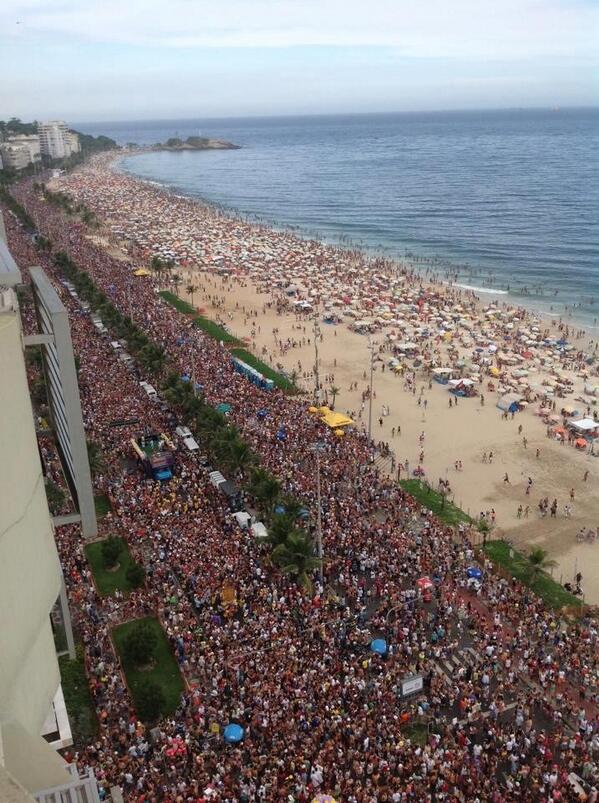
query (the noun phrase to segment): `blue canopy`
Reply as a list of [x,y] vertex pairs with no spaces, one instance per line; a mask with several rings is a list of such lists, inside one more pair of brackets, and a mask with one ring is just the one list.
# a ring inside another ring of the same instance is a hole
[[286,511],[285,507],[282,505],[277,505],[275,508],[275,513],[280,514],[284,514]]
[[216,408],[217,412],[221,413],[225,413],[230,412],[232,408],[230,404],[226,403],[219,403]]
[[185,374],[181,375],[181,380],[185,382],[189,382],[190,381],[190,377],[188,374]]
[[370,645],[370,650],[375,653],[381,655],[386,655],[388,650],[386,640],[381,638],[373,640]]
[[266,418],[268,414],[268,410],[264,408],[258,411],[257,416],[258,418],[262,419]]
[[229,743],[237,743],[241,741],[244,737],[244,729],[240,725],[233,723],[226,725],[224,732],[224,740]]
[[483,574],[481,569],[475,566],[467,568],[467,574],[468,578],[471,578],[479,580],[482,579]]

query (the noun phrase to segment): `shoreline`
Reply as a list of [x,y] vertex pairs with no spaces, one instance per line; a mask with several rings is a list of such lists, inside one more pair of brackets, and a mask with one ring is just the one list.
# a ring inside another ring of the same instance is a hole
[[[358,311],[373,293],[400,305],[405,323],[383,325],[371,335],[377,349],[374,369],[373,440],[387,444],[398,461],[412,469],[421,464],[433,488],[439,477],[450,482],[454,502],[474,517],[485,510],[519,549],[542,545],[559,564],[557,577],[567,578],[584,566],[586,601],[599,603],[599,549],[573,538],[580,527],[595,528],[599,518],[599,497],[592,492],[599,478],[599,461],[550,436],[546,419],[537,416],[539,390],[550,392],[556,376],[564,377],[573,384],[563,386],[564,399],[552,397],[560,406],[581,397],[586,374],[599,386],[597,375],[576,354],[587,345],[579,332],[572,331],[573,351],[557,353],[542,344],[545,333],[560,336],[557,320],[547,322],[523,309],[481,300],[468,291],[429,282],[399,266],[365,259],[361,255],[241,221],[208,204],[121,172],[91,166],[60,180],[61,188],[93,206],[104,222],[107,246],[124,247],[123,270],[147,264],[158,246],[167,254],[175,241],[205,256],[180,267],[179,295],[208,317],[225,323],[254,355],[277,370],[298,371],[300,387],[314,388],[313,314],[300,311],[285,290],[291,275],[301,289],[300,298],[311,299],[318,316],[320,375],[323,391],[331,402],[331,387],[337,386],[336,409],[347,412],[364,431],[368,420],[369,338],[354,329],[355,316],[336,325],[323,322],[326,310],[342,312],[352,307],[331,305],[325,299],[353,294]],[[504,421],[496,407],[497,395],[487,389],[496,353],[507,357],[523,350],[528,356],[500,364],[504,387],[526,390],[533,402],[515,419]],[[431,381],[430,364],[460,366],[462,377],[480,372],[474,387],[488,399],[466,398],[449,407],[448,387]],[[401,357],[402,374],[387,369],[398,339],[392,331],[402,331],[405,339],[415,337],[422,360]],[[538,496],[558,499],[559,517],[537,517]],[[577,488],[572,513],[563,513],[571,486]],[[520,345],[520,329],[532,335],[537,345]],[[526,496],[526,477],[534,477],[533,495]],[[492,467],[482,459],[482,453],[495,455]],[[515,514],[519,505],[531,509],[521,518]],[[418,438],[426,431],[424,450]],[[566,323],[562,332],[571,338]],[[187,287],[195,286],[191,299]]]
[[[582,327],[589,332],[589,337],[594,333],[599,334],[599,312],[592,322],[586,316],[591,313],[577,314],[577,308],[554,301],[565,308],[558,312],[553,311],[551,300],[544,301],[533,294],[518,294],[500,287],[482,286],[468,283],[486,271],[482,268],[478,269],[473,274],[461,276],[459,272],[460,266],[445,256],[427,256],[414,253],[403,257],[394,249],[381,248],[344,242],[341,234],[337,240],[318,233],[312,234],[299,224],[281,224],[274,220],[260,218],[257,213],[241,214],[228,204],[217,202],[198,194],[194,194],[169,183],[143,177],[133,171],[120,167],[120,163],[131,156],[142,155],[155,149],[150,148],[142,151],[115,155],[112,159],[111,169],[134,180],[159,188],[180,198],[184,198],[208,207],[235,220],[240,220],[251,226],[267,227],[278,233],[289,234],[308,242],[316,241],[332,248],[352,253],[358,251],[368,259],[380,259],[419,276],[423,282],[434,286],[443,285],[449,288],[472,293],[481,304],[491,300],[507,304],[512,307],[525,309],[527,313],[545,320],[550,324],[555,320],[576,327]],[[478,299],[478,294],[482,294],[484,298]]]

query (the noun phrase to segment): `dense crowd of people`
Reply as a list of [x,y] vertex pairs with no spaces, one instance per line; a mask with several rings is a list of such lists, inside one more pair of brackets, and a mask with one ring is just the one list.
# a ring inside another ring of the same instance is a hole
[[[467,534],[442,525],[390,480],[379,476],[371,461],[371,443],[360,433],[339,439],[306,411],[306,403],[277,390],[263,391],[233,371],[227,349],[195,328],[159,297],[151,280],[133,281],[128,267],[95,244],[84,224],[45,202],[31,182],[12,189],[55,251],[63,250],[120,309],[167,351],[171,364],[181,375],[193,373],[210,405],[230,404],[230,421],[284,488],[314,513],[317,495],[313,447],[320,444],[325,584],[308,593],[268,561],[268,549],[235,523],[224,497],[210,484],[205,469],[174,435],[178,415],[149,399],[139,384],[139,372],[129,370],[61,283],[61,275],[50,252],[39,252],[13,214],[5,213],[10,248],[20,268],[42,263],[69,310],[87,438],[101,445],[105,466],[94,478],[96,492],[109,495],[113,512],[101,522],[102,533],[120,535],[148,573],[143,589],[104,598],[97,593],[77,526],[60,527],[56,534],[75,626],[84,646],[86,667],[99,722],[98,736],[88,744],[76,745],[75,761],[93,767],[104,790],[119,784],[127,800],[149,803],[156,801],[308,801],[323,793],[345,803],[429,801],[598,801],[599,717],[599,658],[597,621],[589,617],[567,622],[517,582],[500,577],[483,561],[484,580],[475,594],[468,587],[467,570],[476,560]],[[110,635],[115,624],[150,614],[157,617],[166,632],[186,683],[179,707],[152,730],[138,720]],[[148,480],[131,463],[130,440],[145,430],[169,433],[177,446],[174,478],[165,484]],[[222,728],[234,721],[246,731],[242,742],[234,746],[223,741]],[[424,688],[413,697],[402,699],[402,679],[422,675]],[[423,575],[434,580],[433,600],[426,604],[416,589]],[[237,605],[233,614],[226,610],[221,597],[226,585],[234,587]],[[472,659],[446,672],[447,661],[467,648]],[[382,637],[389,643],[388,655],[370,651],[371,640]],[[56,459],[49,441],[43,455],[57,481]],[[415,739],[416,724],[426,724],[425,739]],[[572,772],[584,781],[584,788],[570,783]]]

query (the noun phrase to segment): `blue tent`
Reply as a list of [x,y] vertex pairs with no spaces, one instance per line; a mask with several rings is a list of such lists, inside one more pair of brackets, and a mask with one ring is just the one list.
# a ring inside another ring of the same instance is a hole
[[373,640],[370,645],[370,649],[372,652],[383,656],[387,654],[388,649],[386,639],[378,638]]
[[226,403],[220,403],[216,408],[217,412],[222,413],[227,413],[231,411],[232,407],[230,404]]
[[258,411],[257,416],[259,419],[263,419],[267,417],[268,413],[268,409],[263,408]]
[[467,577],[472,579],[481,580],[483,575],[482,570],[478,567],[472,566],[467,569]]
[[223,735],[225,741],[229,743],[237,743],[241,742],[244,737],[244,729],[240,725],[233,723],[226,725]]
[[190,381],[190,377],[188,374],[184,374],[180,376],[182,382],[188,382]]
[[285,507],[282,505],[277,505],[274,512],[277,514],[284,514],[286,511]]

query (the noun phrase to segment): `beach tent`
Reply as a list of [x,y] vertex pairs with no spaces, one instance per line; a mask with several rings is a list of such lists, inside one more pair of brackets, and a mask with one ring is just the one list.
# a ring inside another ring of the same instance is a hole
[[268,538],[268,532],[266,527],[263,522],[257,521],[252,524],[250,529],[255,538]]
[[134,276],[138,277],[142,277],[151,276],[151,272],[144,268],[140,268],[134,271]]
[[505,412],[513,413],[519,411],[520,407],[519,406],[521,397],[517,394],[511,393],[507,393],[499,399],[496,406],[501,410]]
[[571,426],[576,429],[580,431],[589,431],[594,430],[599,428],[599,423],[590,418],[585,418],[580,420],[571,422]]
[[[320,409],[321,419],[330,429],[336,429],[353,424],[354,422],[350,417],[344,414],[333,411],[325,407]],[[326,412],[321,412],[326,409]]]

